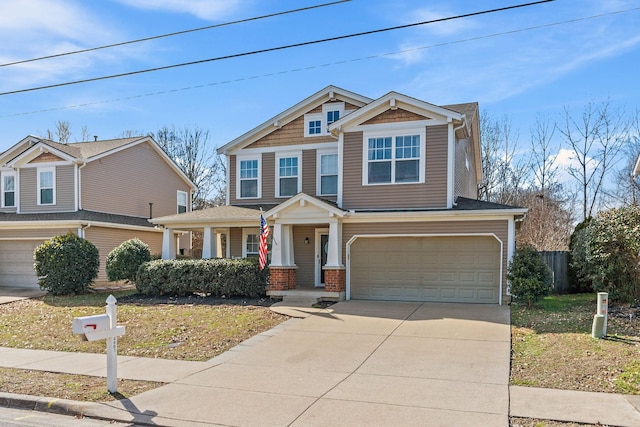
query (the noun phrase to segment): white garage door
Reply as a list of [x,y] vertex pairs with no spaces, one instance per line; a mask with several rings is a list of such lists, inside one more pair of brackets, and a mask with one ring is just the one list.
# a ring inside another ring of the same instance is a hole
[[487,236],[408,237],[407,236],[378,238],[366,237],[356,239],[351,245],[350,258],[350,290],[352,299],[445,302],[498,303],[500,288],[500,244],[495,238]]
[[11,287],[17,287],[38,288],[37,277],[33,267],[33,253],[36,247],[43,243],[43,241],[21,241],[0,241],[0,286]]

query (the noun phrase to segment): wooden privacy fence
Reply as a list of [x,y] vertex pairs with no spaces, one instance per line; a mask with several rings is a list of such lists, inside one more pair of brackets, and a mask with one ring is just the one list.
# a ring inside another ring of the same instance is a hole
[[569,293],[568,270],[568,256],[569,252],[565,251],[541,251],[540,254],[551,270],[553,287],[553,293],[562,294]]

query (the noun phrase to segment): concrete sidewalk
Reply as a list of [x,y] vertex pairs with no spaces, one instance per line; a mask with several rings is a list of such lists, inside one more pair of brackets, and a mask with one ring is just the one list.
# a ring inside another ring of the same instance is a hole
[[[306,426],[311,425],[470,425],[507,426],[509,416],[548,419],[616,426],[640,426],[640,397],[518,387],[508,387],[509,353],[510,346],[508,309],[485,306],[445,304],[346,302],[324,309],[303,310],[293,307],[289,309],[292,314],[299,311],[302,319],[291,319],[271,330],[257,336],[206,362],[192,362],[118,356],[118,378],[167,382],[166,386],[120,401],[105,403],[88,403],[0,393],[0,407],[17,407],[155,426],[254,425]],[[106,377],[106,355],[0,348],[0,366]]]

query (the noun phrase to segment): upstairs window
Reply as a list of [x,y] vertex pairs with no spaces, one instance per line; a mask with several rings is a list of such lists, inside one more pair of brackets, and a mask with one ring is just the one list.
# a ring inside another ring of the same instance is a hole
[[290,197],[296,194],[300,191],[299,160],[299,156],[292,156],[290,157],[279,157],[278,162],[277,197]]
[[327,125],[329,125],[338,120],[339,120],[340,116],[340,111],[338,110],[333,110],[331,111],[327,111]]
[[309,135],[313,135],[320,134],[322,130],[321,120],[310,120],[308,123],[309,128],[308,129],[308,133]]
[[250,160],[240,160],[239,167],[239,198],[259,198],[259,163],[257,159],[252,159]]
[[363,180],[367,184],[415,183],[424,181],[424,175],[421,171],[424,160],[422,156],[420,147],[421,135],[405,135],[401,136],[387,136],[366,138],[366,175]]
[[337,195],[338,185],[338,154],[320,154],[320,162],[319,195]]
[[7,173],[2,173],[2,207],[15,207],[15,183],[16,175],[12,172]]
[[37,201],[38,205],[51,205],[55,204],[55,168],[39,168],[37,174],[37,181],[38,190]]
[[182,191],[178,191],[177,194],[177,210],[178,214],[187,212],[188,195],[187,192]]

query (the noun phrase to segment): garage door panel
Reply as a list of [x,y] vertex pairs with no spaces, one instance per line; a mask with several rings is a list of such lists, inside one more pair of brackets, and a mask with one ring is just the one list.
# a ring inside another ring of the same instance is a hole
[[409,237],[402,236],[386,238],[360,238],[351,245],[350,270],[350,282],[351,298],[360,299],[497,303],[499,298],[500,258],[500,245],[494,238],[485,236]]
[[43,241],[27,241],[19,240],[17,241],[0,241],[0,286],[38,288],[37,277],[33,265],[34,264],[33,255],[34,251]]

